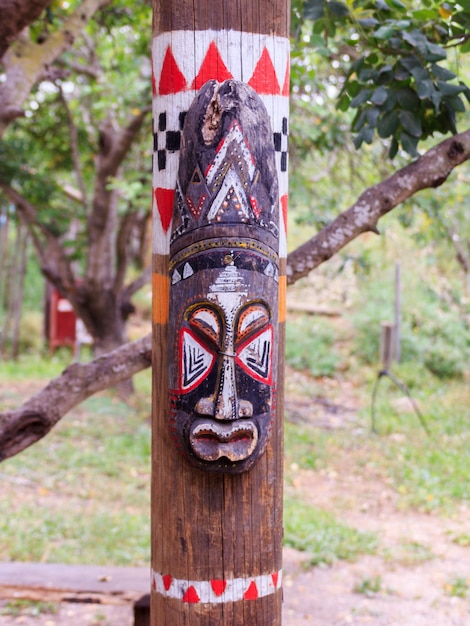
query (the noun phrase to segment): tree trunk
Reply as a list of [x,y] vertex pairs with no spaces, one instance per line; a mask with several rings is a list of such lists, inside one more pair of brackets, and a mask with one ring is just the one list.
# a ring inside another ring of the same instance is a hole
[[[287,205],[287,155],[289,54],[288,3],[240,0],[209,4],[202,1],[173,3],[156,0],[154,7],[153,77],[154,103],[154,138],[153,359],[152,602],[152,626],[273,625],[281,624],[282,494],[283,341],[285,316],[285,221]],[[265,414],[259,406],[265,398]]]

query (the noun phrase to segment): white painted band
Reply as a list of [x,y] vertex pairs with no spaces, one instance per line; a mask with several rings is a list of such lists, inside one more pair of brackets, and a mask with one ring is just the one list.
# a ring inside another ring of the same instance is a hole
[[194,581],[180,580],[167,575],[166,576],[152,570],[152,590],[166,597],[190,603],[216,604],[234,602],[244,600],[252,600],[273,594],[282,587],[282,570],[271,574],[264,574],[252,577],[222,580]]

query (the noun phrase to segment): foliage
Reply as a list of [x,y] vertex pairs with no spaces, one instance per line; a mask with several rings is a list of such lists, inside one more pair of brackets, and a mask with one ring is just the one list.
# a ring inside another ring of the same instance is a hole
[[422,3],[397,0],[348,0],[342,1],[312,0],[296,0],[293,5],[294,14],[293,27],[301,48],[308,45],[320,55],[347,68],[341,82],[337,81],[338,109],[342,111],[355,110],[352,126],[355,146],[372,142],[375,133],[382,139],[389,139],[389,154],[393,159],[400,147],[411,156],[416,156],[418,143],[435,133],[457,132],[457,115],[465,110],[464,96],[470,102],[470,91],[463,77],[459,75],[458,59],[454,62],[448,58],[448,51],[463,54],[469,51],[470,8],[464,2],[428,0]]
[[[123,129],[149,109],[151,94],[150,42],[151,36],[151,8],[145,0],[131,3],[127,0],[115,0],[84,25],[82,36],[77,37],[73,46],[52,65],[45,68],[44,75],[30,94],[25,105],[25,115],[9,127],[0,143],[0,180],[20,194],[31,205],[26,218],[36,246],[43,249],[42,268],[61,289],[70,288],[70,279],[64,277],[64,264],[58,269],[59,257],[44,253],[46,234],[52,234],[70,265],[76,281],[82,280],[92,252],[97,245],[96,223],[102,220],[100,235],[107,238],[108,259],[103,259],[103,267],[111,275],[122,272],[124,279],[115,285],[118,290],[128,277],[125,272],[133,262],[142,270],[144,251],[141,238],[148,223],[149,207],[147,190],[151,188],[151,145],[148,141],[148,133],[135,136],[132,144],[114,164],[118,174],[109,176],[109,161],[118,152],[109,145],[123,134]],[[74,2],[53,2],[43,15],[31,25],[28,34],[32,43],[40,43],[60,28],[80,3]],[[66,294],[96,340],[102,339],[96,313],[90,313],[87,298],[82,298],[79,306],[70,296],[76,292]],[[110,329],[110,323],[105,326],[110,335],[117,337],[119,333]],[[120,228],[128,236],[125,242],[119,239]],[[99,297],[92,293],[95,307],[99,307]],[[6,195],[1,195],[0,202],[7,206]],[[132,305],[124,301],[124,308],[132,309]],[[111,314],[110,320],[118,320],[120,316]],[[0,80],[5,78],[0,65]],[[91,285],[82,283],[85,292]]]
[[[443,290],[436,285],[434,279],[435,269],[415,267],[415,271],[405,265],[402,310],[400,327],[401,347],[401,362],[410,369],[424,367],[441,379],[462,377],[468,368],[468,351],[470,347],[470,326],[465,303],[460,305],[450,297],[447,289]],[[374,272],[365,279],[360,290],[361,306],[356,308],[352,318],[355,330],[354,353],[363,363],[379,365],[379,346],[382,321],[393,321],[393,304],[394,300],[392,268],[387,269],[384,261],[384,267],[376,266]],[[446,285],[445,279],[441,277],[441,284]]]
[[286,363],[297,369],[308,369],[313,376],[332,376],[338,363],[338,358],[334,350],[334,335],[330,327],[319,319],[304,317],[288,323],[286,331]]

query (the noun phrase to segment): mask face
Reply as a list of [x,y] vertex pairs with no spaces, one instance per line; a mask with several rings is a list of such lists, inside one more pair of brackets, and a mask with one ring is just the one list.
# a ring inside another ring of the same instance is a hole
[[[215,254],[205,253],[183,263],[191,264],[192,273],[179,282],[175,291],[183,307],[169,335],[175,340],[174,352],[178,355],[170,370],[172,385],[170,420],[173,432],[183,452],[199,467],[207,470],[238,472],[248,469],[263,452],[269,435],[275,402],[275,382],[277,373],[277,361],[275,352],[277,313],[267,295],[277,293],[277,284],[273,276],[251,269],[255,267],[273,268],[272,262],[257,253],[219,248]],[[204,265],[207,254],[225,264],[216,269],[198,271],[198,264]]]
[[[249,469],[265,450],[274,417],[277,373],[278,291],[279,260],[276,248],[277,190],[271,150],[260,168],[256,161],[262,153],[251,145],[260,141],[249,122],[245,122],[233,104],[240,95],[254,97],[247,86],[229,81],[230,85],[209,85],[196,108],[201,122],[208,119],[215,130],[208,135],[183,136],[183,144],[191,150],[183,166],[184,146],[176,194],[170,262],[169,369],[170,395],[170,427],[183,454],[201,470],[238,473]],[[217,124],[209,117],[216,110]],[[272,133],[268,138],[268,145],[272,147]],[[244,136],[252,133],[251,143]],[[196,115],[190,110],[187,117]]]

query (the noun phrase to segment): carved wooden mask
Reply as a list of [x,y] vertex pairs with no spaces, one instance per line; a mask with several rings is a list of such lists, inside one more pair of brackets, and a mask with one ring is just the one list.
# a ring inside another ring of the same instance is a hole
[[188,112],[184,126],[174,210],[170,251],[169,380],[170,384],[170,424],[177,443],[185,456],[201,470],[238,473],[249,469],[262,454],[268,440],[275,411],[277,364],[279,245],[278,185],[274,159],[273,137],[267,112],[259,97],[248,85],[232,80],[221,83],[210,81],[203,86]]

